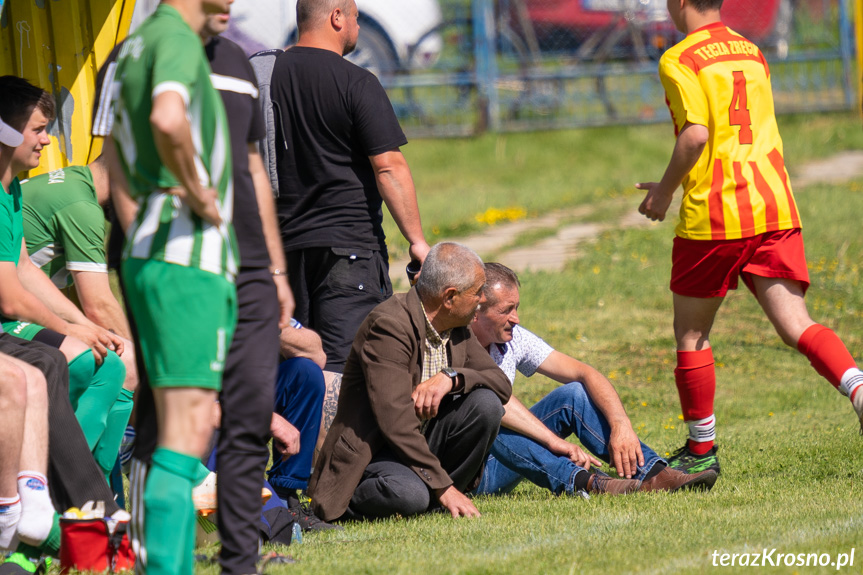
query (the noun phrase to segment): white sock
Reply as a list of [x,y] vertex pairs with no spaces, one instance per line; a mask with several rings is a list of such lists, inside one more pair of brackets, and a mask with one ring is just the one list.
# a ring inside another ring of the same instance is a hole
[[21,498],[22,508],[22,513],[18,528],[18,534],[21,541],[33,546],[38,546],[48,538],[53,522],[54,510],[48,489],[46,476],[32,471],[23,471],[18,474],[18,491]]
[[712,441],[716,439],[715,426],[715,417],[712,413],[709,417],[699,420],[691,421],[687,422],[689,429],[689,439],[697,443]]
[[15,537],[22,510],[21,499],[17,495],[13,498],[0,498],[0,551],[12,550],[13,544],[17,547],[17,540]]
[[863,371],[855,367],[847,370],[843,375],[840,382],[839,390],[850,399],[857,388],[863,385]]

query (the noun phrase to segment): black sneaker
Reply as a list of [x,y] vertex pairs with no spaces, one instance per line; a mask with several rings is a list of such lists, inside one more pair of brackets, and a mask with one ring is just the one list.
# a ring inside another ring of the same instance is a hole
[[299,524],[303,532],[315,531],[338,530],[343,530],[342,526],[328,523],[316,516],[308,505],[308,501],[304,501],[295,496],[289,496],[286,500],[288,506],[288,510],[291,515],[293,520]]
[[715,471],[717,475],[720,474],[720,466],[717,455],[718,450],[718,446],[714,445],[708,452],[702,455],[698,455],[694,454],[689,450],[687,444],[674,453],[668,460],[669,467],[688,474],[694,474],[709,470]]

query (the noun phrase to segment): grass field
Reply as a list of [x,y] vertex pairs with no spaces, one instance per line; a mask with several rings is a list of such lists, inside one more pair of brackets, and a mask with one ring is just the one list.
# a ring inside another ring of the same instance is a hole
[[[617,498],[597,496],[588,501],[554,497],[533,485],[521,484],[511,496],[475,499],[482,518],[456,521],[441,515],[349,525],[344,531],[306,535],[304,544],[277,549],[292,554],[298,564],[269,568],[274,574],[367,573],[701,573],[715,569],[732,574],[748,568],[713,568],[713,553],[753,553],[775,548],[777,553],[831,554],[831,561],[855,548],[855,565],[841,571],[859,573],[863,562],[863,444],[851,405],[813,372],[804,358],[780,342],[746,290],[731,294],[721,311],[712,337],[717,363],[718,389],[716,404],[722,476],[712,492],[704,494],[640,494]],[[663,224],[604,233],[561,273],[523,274],[521,322],[559,349],[597,367],[611,378],[640,437],[662,455],[681,446],[686,436],[673,380],[674,355],[668,286],[673,218]],[[405,149],[416,179],[426,234],[434,241],[484,228],[476,216],[491,209],[520,208],[530,217],[555,209],[618,199],[637,205],[642,199],[633,182],[660,178],[673,142],[668,125],[481,137],[474,140],[416,141]],[[813,284],[808,300],[813,317],[839,332],[855,355],[863,358],[863,292],[861,288],[863,179],[845,184],[812,186],[798,193]],[[789,169],[812,159],[863,146],[863,135],[856,115],[781,118]],[[516,381],[515,392],[529,406],[555,386],[539,376]],[[836,567],[779,567],[767,569],[771,573],[836,573]],[[387,222],[390,240],[396,253],[405,246],[391,222]],[[200,564],[197,573],[218,573],[217,567]]]
[[[300,562],[272,573],[449,573],[702,572],[712,569],[713,552],[745,553],[777,548],[776,553],[831,553],[831,561],[863,543],[863,443],[851,405],[813,372],[804,358],[781,343],[746,290],[731,295],[721,311],[713,335],[719,383],[716,408],[723,475],[710,494],[643,494],[622,498],[594,497],[590,501],[556,498],[531,485],[522,484],[512,496],[476,499],[482,518],[456,521],[438,516],[348,526],[344,532],[313,535],[288,551]],[[640,436],[662,454],[683,445],[686,435],[673,382],[674,350],[667,283],[673,222],[604,234],[561,273],[523,275],[522,324],[544,336],[556,348],[597,366],[612,379]],[[482,137],[476,140],[414,142],[406,150],[417,181],[425,228],[436,241],[454,232],[482,229],[474,216],[491,208],[524,207],[531,216],[557,208],[625,196],[636,206],[641,195],[631,188],[632,182],[660,177],[673,140],[666,125]],[[863,293],[860,289],[863,240],[859,231],[863,208],[863,180],[845,185],[811,187],[797,194],[805,228],[812,281],[809,303],[814,317],[837,331],[857,356],[863,355]],[[853,115],[782,118],[789,167],[863,145],[859,120]],[[516,394],[531,405],[555,385],[537,377],[517,380]],[[836,567],[780,567],[768,572],[835,572]],[[847,571],[860,572],[862,546]]]

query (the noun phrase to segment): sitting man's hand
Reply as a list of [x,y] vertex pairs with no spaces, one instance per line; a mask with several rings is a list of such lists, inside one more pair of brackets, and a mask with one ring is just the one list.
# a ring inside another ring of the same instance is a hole
[[460,492],[452,485],[447,488],[436,490],[435,493],[441,505],[449,511],[453,518],[464,517],[479,517],[480,513],[469,498]]
[[608,443],[609,459],[620,477],[631,478],[638,472],[637,466],[644,466],[644,458],[639,439],[633,430],[630,422],[626,420],[617,424],[612,424],[610,438]]
[[115,351],[118,355],[122,354],[124,347],[123,340],[116,335],[94,324],[92,326],[81,324],[69,324],[66,335],[79,339],[92,349],[94,356],[97,365],[101,365],[108,354],[109,349]]
[[427,420],[436,416],[442,399],[452,390],[453,384],[452,379],[443,373],[439,373],[418,385],[410,396],[414,402],[416,413],[423,420]]
[[560,456],[564,456],[577,465],[585,469],[589,469],[591,465],[598,467],[602,467],[602,462],[586,452],[579,446],[563,439],[557,438],[560,439],[549,446],[549,450],[553,453]]
[[282,460],[287,460],[292,456],[298,454],[300,450],[300,432],[290,423],[278,414],[273,413],[271,424],[271,432],[276,449],[282,456]]

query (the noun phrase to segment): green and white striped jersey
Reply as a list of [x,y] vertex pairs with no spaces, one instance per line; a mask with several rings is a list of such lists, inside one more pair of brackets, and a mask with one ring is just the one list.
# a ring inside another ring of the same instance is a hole
[[[163,4],[124,43],[118,59],[113,96],[114,120],[112,133],[131,193],[140,206],[137,221],[128,231],[124,258],[153,259],[200,269],[224,276],[232,282],[237,270],[237,247],[232,227],[233,193],[230,140],[227,121],[221,97],[211,84],[209,66],[201,41],[173,7]],[[166,189],[178,186],[178,181],[162,162],[156,148],[150,122],[153,98],[168,91],[179,93],[185,102],[196,153],[195,161],[201,185],[218,190],[220,212],[225,223],[217,228],[202,220],[175,196],[166,193]]]
[[43,174],[22,182],[24,233],[30,260],[51,278],[52,282],[61,290],[73,284],[72,271],[107,273],[105,246],[105,224],[104,211],[98,202],[91,169],[86,166],[72,166]]

